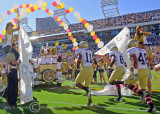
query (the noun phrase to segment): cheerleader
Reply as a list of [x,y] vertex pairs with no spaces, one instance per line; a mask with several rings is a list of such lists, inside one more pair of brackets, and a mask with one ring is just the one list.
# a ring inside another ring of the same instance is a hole
[[98,64],[99,68],[99,70],[101,85],[102,83],[102,77],[104,81],[105,84],[106,82],[105,81],[104,72],[104,68],[105,64],[103,58],[99,61],[99,66]]
[[68,55],[67,57],[63,59],[62,58],[62,57],[61,53],[58,57],[56,66],[57,72],[57,76],[58,80],[57,81],[57,86],[60,87],[61,87],[62,82],[63,83],[62,70],[62,61],[65,61],[63,60],[67,59]]
[[94,83],[97,83],[97,62],[94,58],[93,61],[93,66],[94,72],[93,76],[94,80]]
[[45,54],[46,56],[46,64],[52,64],[52,54],[50,50],[51,49],[47,49],[47,53]]
[[37,62],[39,65],[45,65],[46,63],[46,59],[44,47],[43,50],[42,48],[38,57]]
[[51,61],[52,59],[52,64],[56,64],[57,62],[57,53],[58,53],[63,50],[63,48],[57,51],[57,48],[56,47],[52,47],[51,50],[52,57]]

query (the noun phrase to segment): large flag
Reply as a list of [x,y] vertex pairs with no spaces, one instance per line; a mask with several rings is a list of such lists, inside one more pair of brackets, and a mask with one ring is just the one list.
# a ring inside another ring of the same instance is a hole
[[130,64],[129,56],[128,58],[126,51],[127,51],[127,43],[130,39],[130,31],[128,27],[126,27],[116,36],[107,44],[102,48],[95,53],[97,55],[105,55],[106,53],[110,53],[110,50],[112,46],[117,46],[119,51],[119,52],[123,53],[125,60],[127,64],[127,69],[130,69],[131,65]]
[[23,29],[24,28],[20,27],[19,34],[18,48],[19,50],[21,63],[19,67],[19,71],[20,83],[20,103],[23,104],[27,103],[28,102],[33,100],[32,83],[32,76],[30,72],[29,71],[29,59],[32,59],[32,55],[33,49],[31,43],[27,34]]

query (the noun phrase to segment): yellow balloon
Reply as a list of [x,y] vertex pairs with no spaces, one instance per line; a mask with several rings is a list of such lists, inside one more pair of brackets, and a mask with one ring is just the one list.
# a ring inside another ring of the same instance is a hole
[[0,39],[0,43],[2,43],[2,39]]
[[33,9],[34,7],[34,10],[36,10],[38,9],[38,5],[34,5]]
[[47,6],[47,2],[43,2],[43,7],[46,7]]
[[51,13],[49,11],[48,15],[51,16]]
[[0,20],[0,24],[2,22],[1,18]]
[[14,9],[9,10],[12,12],[14,12]]
[[69,12],[73,12],[74,10],[73,6],[72,8],[71,6],[69,9]]
[[60,18],[58,17],[57,21],[60,21]]
[[81,16],[79,19],[79,22],[82,22],[83,20],[83,18]]
[[95,41],[95,43],[99,43],[100,41],[100,39],[98,37]]
[[76,50],[79,48],[77,45]]
[[62,26],[65,26],[65,22],[62,22]]
[[69,31],[68,36],[71,37],[72,35],[71,31],[70,33]]
[[20,21],[22,19],[21,15],[19,15],[18,18]]
[[43,6],[42,11],[45,11],[45,8]]
[[30,8],[27,8],[26,11],[28,14],[32,11],[31,10]]
[[33,7],[33,4],[30,4],[30,7]]
[[57,5],[57,9],[61,9],[61,5]]
[[23,8],[26,8],[26,4],[23,4]]
[[74,38],[73,37],[72,42],[75,42],[77,40]]
[[90,33],[92,37],[95,35],[95,32],[93,31]]
[[61,3],[61,8],[64,8],[65,6],[65,4],[63,3]]
[[16,23],[14,26],[14,29],[18,28],[17,27]]
[[86,29],[89,25],[88,21],[86,24],[85,22],[85,27]]
[[3,35],[6,35],[6,30],[4,28],[2,31]]

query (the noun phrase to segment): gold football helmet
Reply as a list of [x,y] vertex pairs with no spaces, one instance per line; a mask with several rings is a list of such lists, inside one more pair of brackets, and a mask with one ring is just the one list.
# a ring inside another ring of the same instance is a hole
[[114,47],[111,47],[110,51],[118,51],[118,47],[116,46],[112,46]]
[[88,48],[88,43],[85,41],[81,41],[79,45],[80,48]]
[[138,40],[132,39],[128,41],[127,46],[128,48],[137,47],[138,47]]

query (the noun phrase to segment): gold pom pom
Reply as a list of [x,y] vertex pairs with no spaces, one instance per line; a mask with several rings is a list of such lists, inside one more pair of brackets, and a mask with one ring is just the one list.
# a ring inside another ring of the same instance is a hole
[[55,46],[59,46],[59,41],[55,41],[54,44]]
[[67,49],[68,45],[66,44],[62,44],[61,46],[63,49]]
[[51,50],[51,51],[53,54],[57,53],[57,48],[56,47],[52,47]]
[[71,51],[67,51],[66,53],[69,57],[70,56],[72,55]]

